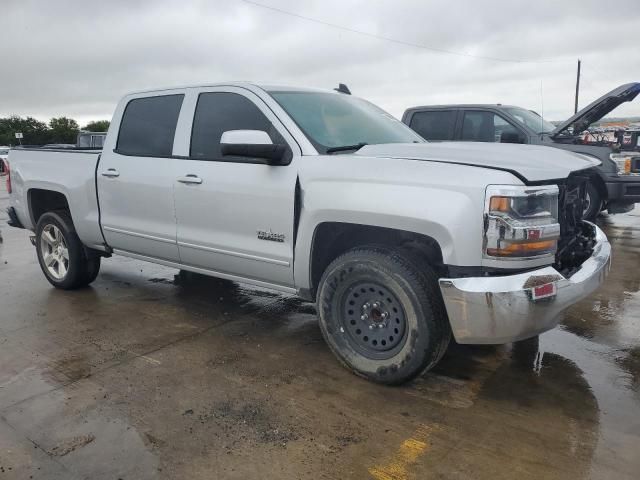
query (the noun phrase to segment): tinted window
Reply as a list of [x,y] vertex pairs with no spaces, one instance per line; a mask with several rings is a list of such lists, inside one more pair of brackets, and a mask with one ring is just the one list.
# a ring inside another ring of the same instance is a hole
[[259,130],[267,132],[274,144],[284,144],[285,142],[275,129],[272,124],[253,102],[238,93],[200,93],[194,117],[190,153],[190,157],[214,160],[233,160],[233,157],[222,156],[220,150],[220,140],[223,132],[233,130]]
[[184,95],[167,95],[150,97],[131,100],[126,107],[121,123],[117,146],[117,150],[121,153],[133,155],[164,156],[172,155],[174,137],[177,121]]
[[453,140],[456,116],[456,111],[452,110],[438,110],[436,111],[424,111],[414,113],[409,126],[427,140]]
[[482,142],[499,142],[507,140],[506,134],[511,134],[520,135],[519,131],[512,125],[496,114],[491,112],[475,111],[467,111],[464,115],[462,130],[462,140]]

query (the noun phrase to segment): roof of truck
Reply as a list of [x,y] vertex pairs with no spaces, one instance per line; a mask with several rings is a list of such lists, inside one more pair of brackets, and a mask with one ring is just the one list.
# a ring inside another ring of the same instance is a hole
[[499,109],[508,108],[523,108],[512,105],[506,105],[498,103],[496,104],[454,104],[432,105],[428,105],[412,107],[408,108],[407,111],[412,110],[433,109],[456,108],[495,108]]
[[229,82],[206,83],[165,87],[161,88],[147,89],[130,92],[127,95],[134,95],[146,93],[155,93],[164,91],[211,87],[220,87],[225,86],[242,87],[246,88],[249,87],[258,88],[267,91],[300,91],[313,92],[336,93],[333,89],[327,89],[281,85],[277,85],[266,83],[261,83],[241,81],[231,81]]

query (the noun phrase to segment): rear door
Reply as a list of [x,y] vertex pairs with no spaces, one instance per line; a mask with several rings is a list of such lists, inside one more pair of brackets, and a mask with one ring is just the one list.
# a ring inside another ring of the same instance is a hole
[[[179,253],[183,264],[221,273],[283,286],[293,286],[294,200],[300,150],[294,140],[274,114],[258,96],[247,89],[236,87],[212,87],[192,90],[188,102],[194,111],[183,116],[189,120],[191,143],[184,146],[184,155],[188,157],[180,162],[174,185]],[[289,165],[269,166],[262,159],[222,156],[220,152],[220,136],[228,130],[265,130],[273,142],[287,144],[293,159]]]
[[131,99],[120,107],[124,110],[117,134],[108,136],[102,156],[98,166],[97,181],[102,230],[108,245],[117,250],[169,261],[180,261],[177,244],[173,188],[175,180],[175,159],[172,155],[176,126],[184,97],[183,92],[164,92]]

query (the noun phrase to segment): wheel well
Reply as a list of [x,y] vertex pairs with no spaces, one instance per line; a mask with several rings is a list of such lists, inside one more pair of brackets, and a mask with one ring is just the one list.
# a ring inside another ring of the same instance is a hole
[[310,295],[314,298],[322,275],[329,264],[336,258],[345,252],[355,247],[363,245],[382,245],[390,247],[400,247],[408,250],[421,261],[427,262],[438,272],[444,268],[441,248],[436,240],[431,237],[413,232],[382,227],[336,222],[326,222],[317,226],[314,235],[312,245],[310,278],[311,282]]
[[593,174],[590,179],[591,183],[595,186],[601,196],[602,202],[608,202],[608,192],[605,184],[602,178],[598,175]]
[[68,202],[64,194],[55,191],[39,189],[31,189],[28,194],[30,214],[34,225],[35,226],[42,215],[47,212],[57,210],[63,210],[70,211]]

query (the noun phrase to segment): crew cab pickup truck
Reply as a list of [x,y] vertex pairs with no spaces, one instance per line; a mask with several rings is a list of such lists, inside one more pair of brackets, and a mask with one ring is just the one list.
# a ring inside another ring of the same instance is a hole
[[632,101],[640,92],[640,83],[630,83],[618,87],[599,98],[557,126],[546,121],[537,113],[520,107],[498,104],[445,105],[412,107],[405,111],[402,121],[429,141],[462,141],[514,143],[544,145],[576,152],[596,158],[601,161],[601,165],[593,171],[587,186],[585,217],[592,220],[605,208],[610,213],[623,213],[632,209],[640,200],[640,155],[629,151],[620,156],[620,151],[625,149],[625,145],[614,146],[585,144],[579,134],[623,103]]
[[611,247],[599,227],[582,220],[585,185],[594,163],[574,153],[545,147],[475,143],[428,143],[401,122],[364,100],[335,91],[230,83],[218,85],[148,91],[126,95],[118,105],[102,151],[11,150],[9,157],[10,224],[36,232],[33,241],[44,276],[58,289],[76,289],[95,280],[102,258],[116,254],[217,277],[264,286],[317,302],[320,328],[331,350],[353,372],[380,383],[402,383],[439,362],[452,336],[460,343],[497,344],[525,339],[555,327],[562,311],[598,288],[608,271]]

